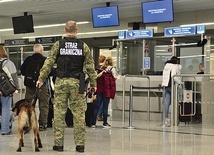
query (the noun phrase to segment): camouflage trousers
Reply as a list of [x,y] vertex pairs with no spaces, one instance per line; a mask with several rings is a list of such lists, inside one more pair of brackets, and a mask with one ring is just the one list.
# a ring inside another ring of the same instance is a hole
[[83,94],[79,94],[79,80],[71,78],[65,78],[61,79],[57,78],[55,84],[55,90],[54,99],[55,97],[54,104],[54,144],[57,146],[63,146],[64,144],[64,139],[65,121],[65,117],[68,106],[73,114],[73,118],[74,126],[73,130],[75,145],[85,145],[86,134],[85,117],[86,106],[85,97]]

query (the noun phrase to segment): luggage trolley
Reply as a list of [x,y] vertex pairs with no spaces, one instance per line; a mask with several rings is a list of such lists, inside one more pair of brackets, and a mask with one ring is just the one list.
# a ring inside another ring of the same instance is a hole
[[190,120],[191,122],[191,117],[195,115],[196,113],[196,107],[195,98],[193,102],[193,96],[195,97],[193,89],[197,87],[193,87],[193,81],[186,81],[185,80],[184,85],[179,85],[177,86],[178,96],[178,108],[179,118],[179,122],[184,122],[189,124]]

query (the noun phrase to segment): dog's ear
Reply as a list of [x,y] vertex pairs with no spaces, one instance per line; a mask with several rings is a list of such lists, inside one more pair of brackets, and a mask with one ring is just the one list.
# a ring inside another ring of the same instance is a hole
[[16,110],[16,106],[15,106],[12,108],[12,112],[14,112]]

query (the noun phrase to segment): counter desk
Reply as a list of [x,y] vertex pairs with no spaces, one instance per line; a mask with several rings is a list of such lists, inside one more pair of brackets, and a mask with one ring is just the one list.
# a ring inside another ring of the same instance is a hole
[[[163,104],[162,106],[163,100],[163,89],[160,87],[162,82],[162,76],[158,76],[138,77],[128,77],[122,76],[121,78],[116,81],[116,95],[114,100],[112,100],[112,119],[115,120],[122,120],[123,116],[123,111],[125,114],[124,113],[125,120],[128,120],[129,116],[130,91],[130,85],[133,85],[134,87],[151,88],[149,89],[133,89],[133,94],[132,92],[133,100],[133,108],[132,119],[135,120],[143,120],[156,121],[161,122],[163,118]],[[195,119],[200,119],[196,121],[201,121],[201,99],[202,93],[205,91],[202,91],[202,85],[203,78],[197,78],[197,79],[193,81],[194,80],[187,78],[182,79],[186,81],[190,80],[192,82],[196,82],[196,89],[194,86],[192,87],[193,91],[196,95],[196,100],[192,99],[197,105],[197,114],[198,114],[200,118],[196,117]]]

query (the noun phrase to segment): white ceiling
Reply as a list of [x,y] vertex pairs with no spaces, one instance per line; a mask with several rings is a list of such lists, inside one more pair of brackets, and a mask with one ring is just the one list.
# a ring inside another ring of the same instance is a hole
[[[128,27],[129,22],[141,22],[141,8],[140,6],[141,2],[149,1],[151,0],[15,0],[11,2],[7,2],[1,3],[2,0],[0,0],[0,29],[12,28],[12,17],[17,16],[22,16],[26,12],[33,15],[34,25],[35,26],[51,24],[57,24],[64,23],[69,20],[74,20],[78,22],[83,21],[88,21],[91,23],[84,25],[79,25],[80,33],[95,31],[108,31],[116,29],[123,29]],[[119,5],[119,14],[120,18],[121,26],[113,28],[102,28],[96,29],[92,27],[91,18],[91,8],[105,6],[106,2],[110,2],[110,5]],[[214,0],[174,0],[174,7],[175,13],[188,11],[214,9]],[[58,27],[54,28],[36,29],[34,33],[22,34],[18,34],[14,35],[12,31],[2,32],[0,31],[1,42],[5,39],[13,39],[25,37],[29,36],[33,36],[54,35],[63,34],[63,27]],[[90,37],[90,35],[86,36],[82,35],[81,37]]]

